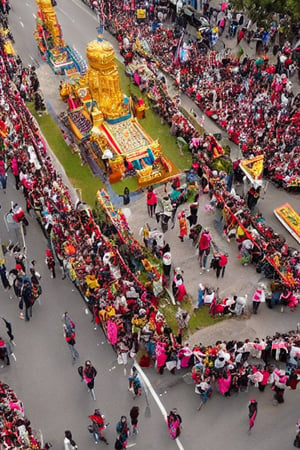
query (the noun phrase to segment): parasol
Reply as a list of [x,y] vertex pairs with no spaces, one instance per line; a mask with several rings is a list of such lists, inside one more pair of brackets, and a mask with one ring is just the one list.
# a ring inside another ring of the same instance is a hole
[[107,149],[103,152],[102,159],[113,159],[113,154],[111,150],[109,149]]

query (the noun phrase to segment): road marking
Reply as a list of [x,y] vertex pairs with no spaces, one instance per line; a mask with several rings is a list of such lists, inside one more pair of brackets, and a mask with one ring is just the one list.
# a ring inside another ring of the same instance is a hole
[[34,18],[35,20],[36,18],[37,17],[35,13],[32,13],[32,15]]
[[24,25],[22,21],[20,20],[19,22],[22,27],[23,29],[24,27]]
[[75,23],[75,19],[74,19],[71,17],[70,17],[69,13],[65,12],[62,8],[58,8],[60,12],[64,15],[73,23]]
[[[139,364],[135,361],[134,364],[139,374],[143,380],[143,381],[149,390],[158,407],[160,410],[165,421],[167,420],[167,412],[159,397],[154,389],[151,384],[149,379],[145,374]],[[178,438],[176,438],[175,441],[179,449],[180,450],[184,450],[184,448],[182,444]]]
[[96,16],[86,4],[86,7],[85,7],[79,3],[75,2],[77,1],[71,0],[72,2],[73,3],[83,11],[91,17],[95,18],[96,20],[97,21],[98,21]]

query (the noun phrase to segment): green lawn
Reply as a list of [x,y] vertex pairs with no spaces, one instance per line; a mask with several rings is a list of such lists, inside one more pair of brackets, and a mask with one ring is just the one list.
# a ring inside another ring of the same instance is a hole
[[43,134],[52,150],[57,157],[64,168],[66,173],[72,184],[76,189],[80,189],[82,193],[82,199],[90,205],[93,206],[96,199],[96,193],[100,188],[104,186],[100,179],[93,175],[88,165],[81,166],[81,162],[79,156],[76,154],[72,154],[70,148],[66,145],[59,128],[54,119],[48,114],[43,114],[40,118],[36,113],[32,103],[28,103],[27,106],[38,122]]
[[[185,330],[183,333],[184,338],[186,339],[196,331],[200,329],[205,327],[210,326],[224,320],[225,318],[224,316],[216,317],[212,317],[209,313],[209,306],[204,306],[194,311],[194,306],[190,298],[186,299],[179,304],[181,308],[189,312],[190,316],[188,331]],[[178,328],[175,315],[179,306],[171,304],[170,300],[166,298],[161,298],[159,309],[161,310],[165,317],[169,327],[173,330],[175,330]]]

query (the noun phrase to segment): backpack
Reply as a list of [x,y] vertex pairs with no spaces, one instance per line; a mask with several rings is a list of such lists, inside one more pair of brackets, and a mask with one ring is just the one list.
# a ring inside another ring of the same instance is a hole
[[293,445],[295,446],[293,447],[300,448],[300,437],[299,439],[298,434],[295,439]]
[[65,321],[66,337],[71,337],[72,335],[75,331],[75,324],[71,318],[67,317],[66,317]]

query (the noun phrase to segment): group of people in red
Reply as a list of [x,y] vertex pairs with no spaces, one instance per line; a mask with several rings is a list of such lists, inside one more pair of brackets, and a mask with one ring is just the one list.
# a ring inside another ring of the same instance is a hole
[[[189,58],[185,61],[175,60],[175,56],[182,33],[161,25],[153,30],[149,27],[136,25],[133,14],[123,11],[120,2],[114,5],[114,13],[111,17],[115,27],[115,33],[122,45],[124,40],[133,54],[133,58],[147,55],[147,67],[157,76],[159,72],[157,65],[174,77],[180,91],[187,93],[203,111],[223,128],[234,142],[239,145],[246,158],[261,154],[265,155],[264,171],[267,176],[284,188],[294,190],[299,188],[300,181],[299,164],[300,153],[297,137],[299,133],[300,122],[299,105],[299,95],[294,96],[292,82],[290,78],[290,68],[293,62],[292,45],[286,41],[277,52],[277,62],[273,65],[266,54],[253,59],[242,55],[239,60],[231,51],[225,52],[223,56],[211,49],[207,54],[200,50],[195,42],[190,41],[188,45]],[[164,84],[150,81],[148,89],[159,104],[158,113],[171,123],[173,118],[179,113],[182,137],[191,139],[191,127],[184,125],[184,120],[179,112],[177,103],[167,95]],[[136,45],[138,40],[143,46]]]

